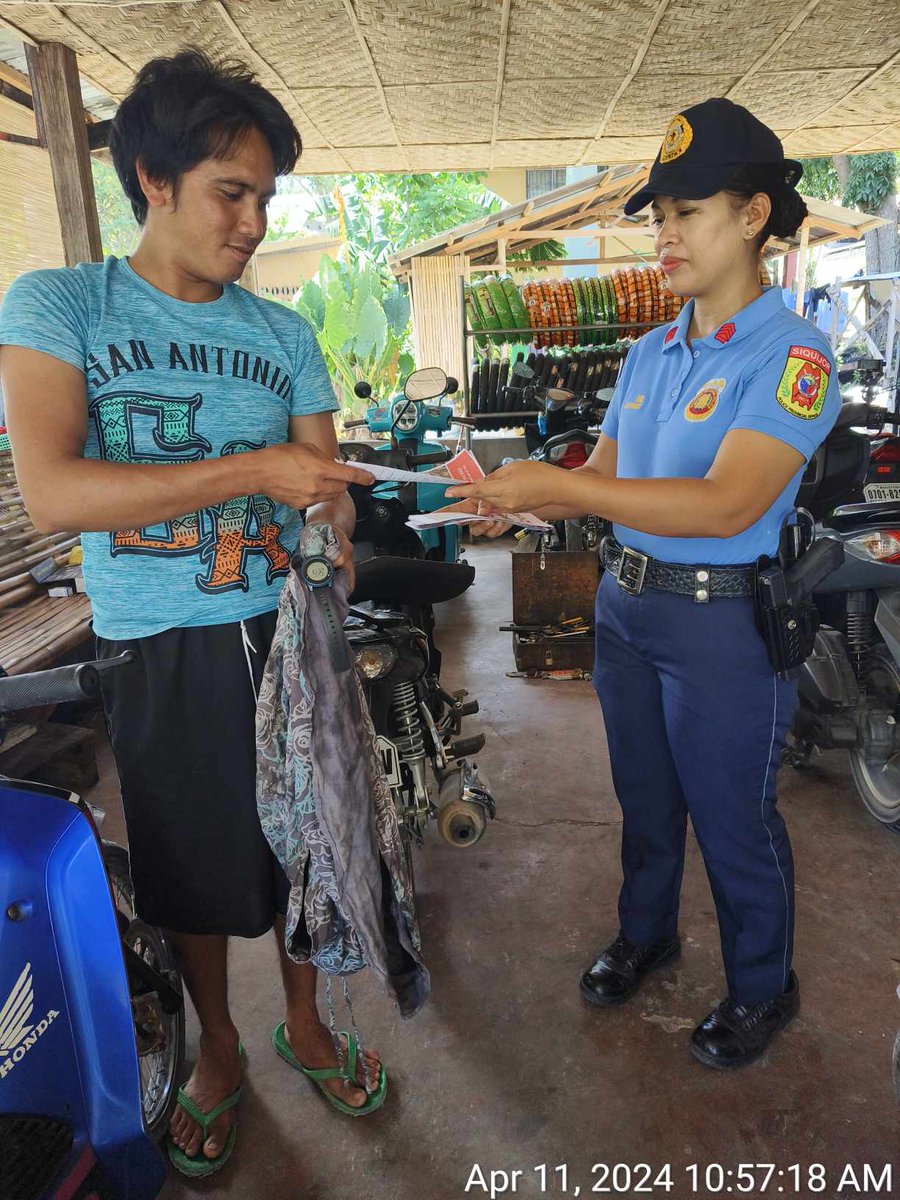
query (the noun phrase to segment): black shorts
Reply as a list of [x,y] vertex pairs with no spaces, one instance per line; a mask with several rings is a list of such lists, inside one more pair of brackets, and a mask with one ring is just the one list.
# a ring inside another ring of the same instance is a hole
[[138,913],[148,923],[183,933],[260,936],[272,927],[274,914],[286,912],[289,885],[262,832],[256,808],[255,700],[275,629],[275,610],[242,622],[250,645],[245,645],[241,623],[172,629],[146,638],[112,641],[98,638],[98,658],[108,658],[131,649],[136,662],[103,674],[103,700],[121,785]]

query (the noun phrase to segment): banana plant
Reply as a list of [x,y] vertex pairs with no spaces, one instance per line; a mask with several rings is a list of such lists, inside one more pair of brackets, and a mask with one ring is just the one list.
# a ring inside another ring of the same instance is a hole
[[415,368],[411,350],[410,305],[406,289],[394,283],[388,284],[372,262],[359,261],[348,263],[323,256],[317,278],[307,281],[292,305],[312,326],[335,385],[345,418],[358,417],[366,405],[353,394],[354,385],[362,379],[370,382],[375,397],[382,397],[398,389],[399,381]]

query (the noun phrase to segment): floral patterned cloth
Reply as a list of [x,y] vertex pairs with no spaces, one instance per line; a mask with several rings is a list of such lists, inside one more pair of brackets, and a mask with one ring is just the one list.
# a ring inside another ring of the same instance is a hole
[[[332,665],[322,611],[295,570],[291,571],[281,594],[275,635],[259,694],[256,727],[257,751],[257,805],[263,830],[291,885],[286,928],[286,948],[296,962],[311,962],[328,975],[346,975],[369,965],[389,984],[403,1016],[412,1016],[426,1000],[431,984],[422,960],[412,884],[405,860],[396,811],[382,765],[362,688],[354,669],[337,673]],[[331,526],[314,525],[304,528],[298,553],[325,553],[334,561],[340,546]],[[332,586],[333,600],[342,621],[348,613],[347,574],[339,570]]]

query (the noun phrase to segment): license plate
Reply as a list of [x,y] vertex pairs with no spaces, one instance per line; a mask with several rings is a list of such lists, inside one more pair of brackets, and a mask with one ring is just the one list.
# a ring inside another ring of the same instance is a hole
[[393,788],[401,786],[402,779],[399,754],[394,744],[388,739],[382,736],[377,736],[377,743],[382,762],[382,766],[389,786]]
[[900,484],[891,484],[887,485],[879,484],[867,484],[864,488],[864,495],[866,500],[872,502],[895,501],[900,501]]

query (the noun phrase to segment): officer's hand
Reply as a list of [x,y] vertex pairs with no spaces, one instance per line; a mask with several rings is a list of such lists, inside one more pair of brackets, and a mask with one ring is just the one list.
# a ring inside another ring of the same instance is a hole
[[344,494],[351,483],[371,486],[375,479],[361,468],[333,461],[326,453],[313,444],[288,442],[271,446],[255,452],[260,473],[260,485],[257,490],[278,502],[300,509],[335,499]]
[[[511,523],[501,518],[494,521],[476,521],[469,523],[469,528],[473,536],[497,537],[507,532],[513,527]],[[437,511],[444,513],[454,512],[467,513],[475,515],[489,515],[498,511],[485,502],[476,500],[463,500],[445,507]]]
[[519,461],[501,468],[476,483],[449,488],[446,496],[482,500],[498,510],[512,513],[524,511],[553,502],[559,468],[543,463],[531,461]]

